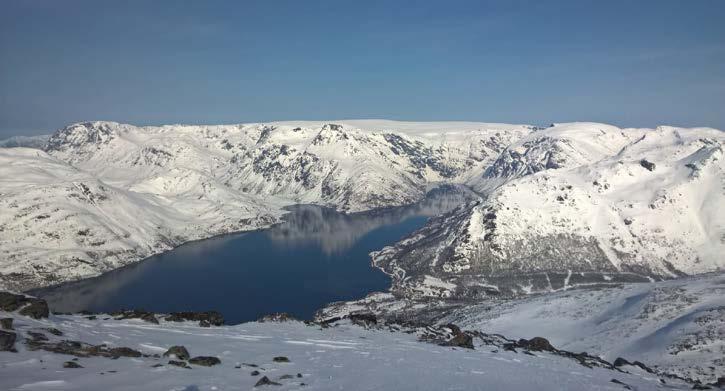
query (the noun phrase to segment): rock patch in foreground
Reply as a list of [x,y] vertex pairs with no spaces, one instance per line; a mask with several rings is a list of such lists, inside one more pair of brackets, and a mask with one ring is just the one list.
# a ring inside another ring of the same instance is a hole
[[270,380],[267,376],[263,376],[255,385],[254,387],[269,385],[281,386],[281,383],[275,382]]
[[191,364],[203,366],[208,366],[208,367],[216,365],[221,364],[221,360],[219,358],[210,356],[198,356],[190,359],[187,361]]
[[183,346],[171,346],[163,355],[164,357],[168,357],[175,356],[177,359],[182,360],[187,360],[191,357],[187,349]]
[[9,351],[14,352],[15,350],[14,346],[16,339],[16,335],[14,332],[0,331],[0,351]]

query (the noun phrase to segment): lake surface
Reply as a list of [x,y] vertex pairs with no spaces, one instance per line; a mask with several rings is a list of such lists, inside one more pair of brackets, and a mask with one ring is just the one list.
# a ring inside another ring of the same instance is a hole
[[196,311],[217,310],[223,314],[227,323],[233,324],[257,319],[265,314],[287,312],[300,319],[311,319],[316,311],[329,302],[362,298],[370,292],[387,290],[390,283],[389,277],[371,266],[369,253],[394,243],[423,226],[429,217],[449,210],[470,199],[471,194],[458,186],[433,189],[421,203],[411,206],[347,215],[322,207],[306,205],[291,207],[283,223],[266,230],[223,236],[185,244],[173,250],[98,277],[32,292],[48,300],[52,311],[73,312],[84,310],[107,312],[122,309],[143,309],[155,312]]

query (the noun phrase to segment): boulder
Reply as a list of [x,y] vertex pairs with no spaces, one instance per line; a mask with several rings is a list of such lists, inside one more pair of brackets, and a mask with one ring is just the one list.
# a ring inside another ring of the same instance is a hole
[[270,380],[267,376],[264,376],[253,386],[256,387],[268,385],[272,385],[281,386],[281,383],[278,383]]
[[19,312],[19,314],[31,317],[35,319],[47,318],[49,315],[49,309],[46,300],[32,298],[30,300],[30,304],[22,308]]
[[68,361],[63,363],[63,368],[82,368],[84,367],[74,361]]
[[109,349],[109,353],[112,358],[125,357],[141,357],[142,353],[136,350],[126,347],[118,347]]
[[173,356],[181,360],[187,360],[191,357],[187,349],[183,346],[173,346],[167,350],[163,355],[165,357],[169,357]]
[[1,318],[0,321],[0,328],[7,330],[13,330],[13,318]]
[[171,360],[167,362],[169,363],[167,364],[171,365],[184,368],[190,368],[188,364],[186,362],[182,361]]
[[187,361],[191,364],[203,366],[208,366],[208,367],[216,365],[221,364],[221,360],[219,358],[210,356],[198,356],[190,359]]
[[469,335],[462,332],[456,335],[451,339],[444,344],[446,346],[453,346],[466,348],[470,349],[474,349],[473,338]]
[[15,351],[14,346],[16,339],[16,334],[13,332],[9,332],[0,330],[0,351]]
[[640,165],[649,171],[654,171],[654,170],[656,167],[655,163],[649,162],[649,161],[645,159],[641,159],[640,161]]
[[278,357],[274,357],[273,360],[275,362],[290,362],[289,358],[288,358],[284,356],[276,356]]
[[251,372],[250,375],[252,376],[256,376],[260,375],[260,372],[257,370],[255,370]]
[[531,351],[555,351],[556,349],[552,346],[548,340],[542,337],[535,337],[529,340],[523,339],[518,340],[518,346],[527,349]]

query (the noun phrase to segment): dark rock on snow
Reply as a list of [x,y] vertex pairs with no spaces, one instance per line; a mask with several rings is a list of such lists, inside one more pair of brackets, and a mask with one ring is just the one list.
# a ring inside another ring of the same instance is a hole
[[63,363],[63,368],[83,368],[81,365],[74,361],[68,361]]
[[38,298],[30,297],[20,294],[15,294],[7,292],[0,292],[0,310],[11,312],[17,311],[20,308],[19,314],[32,317],[36,319],[47,318],[49,314],[49,310],[46,301]]
[[264,376],[253,386],[256,387],[267,385],[274,385],[279,386],[282,384],[270,380],[268,377]]
[[58,336],[62,336],[63,334],[61,331],[55,328],[49,327],[51,328],[46,328],[45,330],[54,335]]
[[656,167],[655,163],[649,162],[649,161],[645,159],[641,159],[640,161],[640,165],[649,171],[654,171],[654,170]]
[[367,327],[378,324],[376,316],[372,313],[353,313],[349,315],[350,321],[354,324],[365,327]]
[[175,356],[177,359],[184,360],[188,360],[190,357],[188,350],[183,346],[173,346],[167,350],[163,355],[165,357]]
[[257,320],[259,322],[280,322],[293,321],[298,320],[291,315],[287,313],[281,312],[283,313],[276,313],[265,315]]
[[14,346],[16,339],[16,335],[14,332],[0,331],[0,351],[15,351]]
[[205,321],[214,326],[219,326],[223,325],[224,321],[222,314],[216,311],[209,311],[205,312],[176,312],[170,314],[164,318],[167,321],[181,322],[184,321]]
[[0,320],[0,328],[7,330],[12,330],[13,328],[13,318],[3,318],[1,319]]
[[542,337],[535,337],[529,340],[523,339],[518,340],[518,346],[527,349],[531,351],[555,351],[556,349],[552,346],[548,340]]
[[261,373],[257,370],[255,370],[251,372],[250,375],[253,376],[257,376]]
[[190,359],[187,361],[191,364],[203,366],[212,366],[216,365],[221,364],[221,360],[219,358],[210,356],[198,356]]
[[273,360],[275,362],[290,362],[289,358],[288,358],[284,356],[276,356],[278,357],[274,357]]
[[109,353],[112,358],[125,357],[141,357],[142,353],[136,350],[126,347],[116,347],[118,348],[113,348],[109,350]]
[[167,363],[170,365],[171,365],[184,368],[190,368],[188,364],[186,362],[182,361],[171,360]]

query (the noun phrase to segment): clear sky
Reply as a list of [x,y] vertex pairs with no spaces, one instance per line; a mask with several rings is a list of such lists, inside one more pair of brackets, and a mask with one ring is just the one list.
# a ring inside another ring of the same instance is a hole
[[0,0],[0,136],[47,133],[74,121],[109,120],[136,124],[191,123],[229,123],[300,119],[380,118],[410,120],[465,120],[540,124],[581,120],[606,122],[621,126],[655,126],[661,124],[725,128],[725,0],[588,1],[369,1],[110,1]]

